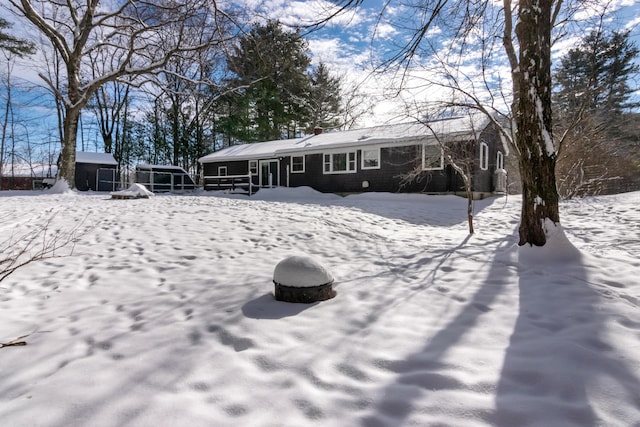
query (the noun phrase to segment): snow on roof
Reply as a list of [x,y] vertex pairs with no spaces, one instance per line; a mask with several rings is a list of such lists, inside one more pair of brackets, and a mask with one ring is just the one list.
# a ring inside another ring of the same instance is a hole
[[107,165],[117,165],[118,164],[111,153],[84,152],[78,151],[76,154],[76,163],[100,164]]
[[435,134],[439,137],[466,136],[480,131],[488,125],[489,121],[487,117],[481,114],[439,120],[428,123],[413,122],[334,132],[330,132],[293,139],[272,141],[259,143],[235,145],[210,154],[199,159],[200,163],[206,163],[229,159],[238,160],[244,160],[274,157],[299,152],[311,152],[337,148],[388,144],[399,145],[420,140],[431,140],[435,145],[436,141]]
[[[55,177],[57,173],[57,166],[55,162],[50,164],[48,163],[4,163],[2,170],[2,176],[29,177]],[[76,152],[76,163],[82,163],[108,165],[112,165],[117,166],[117,163],[112,154],[108,153],[80,152]]]
[[161,165],[143,164],[139,164],[135,166],[137,170],[174,170],[179,171],[185,173],[187,173],[183,168],[179,166],[169,165]]
[[12,176],[19,177],[55,177],[57,172],[57,166],[53,164],[36,163],[32,164],[26,163],[16,163],[10,164],[4,164],[2,170],[2,176],[8,177]]

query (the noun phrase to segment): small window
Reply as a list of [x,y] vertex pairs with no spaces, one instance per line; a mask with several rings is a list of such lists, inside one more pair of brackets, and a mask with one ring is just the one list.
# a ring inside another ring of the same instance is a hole
[[227,176],[227,167],[225,166],[222,166],[218,167],[218,176]]
[[373,149],[362,149],[362,162],[361,169],[380,169],[380,148],[375,148]]
[[258,173],[258,161],[256,160],[250,160],[249,163],[249,173],[252,175],[257,175]]
[[480,146],[480,169],[485,170],[489,169],[488,168],[489,148],[487,144],[483,142]]
[[345,152],[339,153],[324,154],[323,159],[323,169],[325,174],[336,173],[347,173],[356,171],[356,152]]
[[347,163],[347,153],[335,153],[337,154],[332,155],[331,164],[331,170],[334,171],[347,171],[348,164]]
[[294,173],[301,173],[305,172],[305,159],[304,155],[302,156],[292,156],[291,159],[291,172]]
[[439,170],[444,169],[444,164],[443,151],[441,147],[437,145],[423,145],[422,156],[422,168],[425,170]]
[[504,156],[502,152],[498,151],[497,153],[496,166],[497,169],[504,169]]

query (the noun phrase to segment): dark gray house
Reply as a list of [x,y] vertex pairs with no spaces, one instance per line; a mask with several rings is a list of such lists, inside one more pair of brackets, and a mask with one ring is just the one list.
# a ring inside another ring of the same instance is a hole
[[232,146],[200,158],[203,173],[202,180],[205,189],[251,188],[251,192],[263,187],[282,186],[293,187],[308,186],[322,192],[347,193],[371,191],[388,192],[458,193],[464,190],[461,178],[446,159],[449,154],[464,152],[466,158],[457,158],[456,162],[466,162],[473,171],[473,193],[480,196],[504,191],[502,179],[497,175],[504,175],[504,157],[506,153],[496,130],[485,115],[476,115],[435,121],[428,123],[407,123],[336,132],[321,132],[301,138]]

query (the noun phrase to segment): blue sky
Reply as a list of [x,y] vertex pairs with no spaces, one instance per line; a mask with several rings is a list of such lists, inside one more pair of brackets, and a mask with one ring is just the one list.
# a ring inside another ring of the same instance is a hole
[[[398,75],[391,72],[372,75],[371,70],[377,65],[384,51],[393,51],[394,46],[402,45],[411,33],[406,31],[413,21],[397,1],[367,0],[362,7],[336,17],[319,30],[308,34],[309,47],[314,63],[323,62],[342,78],[345,85],[358,88],[365,96],[363,101],[376,105],[371,114],[363,117],[359,125],[366,125],[408,119],[407,106],[416,106],[424,101],[438,96],[438,90],[424,86],[424,78],[431,78],[432,72],[420,68],[413,70],[402,91],[397,90],[399,84]],[[28,133],[29,140],[48,146],[50,140],[57,138],[55,115],[51,95],[38,86],[45,85],[37,76],[38,60],[30,59],[17,63],[12,78],[18,86],[14,93],[15,107],[14,113],[26,121],[15,130],[25,139]],[[332,3],[324,0],[303,0],[295,1],[273,0],[240,0],[229,2],[246,11],[256,21],[276,18],[286,25],[293,27],[314,23],[330,9]],[[614,0],[610,7],[617,10],[614,26],[620,28],[627,27],[632,28],[632,40],[640,47],[640,8],[634,0]],[[554,49],[556,59],[575,44],[578,35],[565,37]],[[87,141],[100,139],[95,125],[86,119],[81,130]],[[436,26],[429,35],[430,41],[440,41],[445,34]],[[29,29],[17,21],[13,29],[15,33],[29,35]],[[472,58],[467,58],[466,71],[477,68]],[[508,75],[508,68],[500,68],[498,63],[495,75]],[[96,144],[89,143],[84,149],[91,150],[98,148]],[[586,10],[580,13],[584,19],[592,12]],[[385,13],[381,18],[379,12],[386,3]],[[428,58],[420,56],[419,61],[428,62]]]

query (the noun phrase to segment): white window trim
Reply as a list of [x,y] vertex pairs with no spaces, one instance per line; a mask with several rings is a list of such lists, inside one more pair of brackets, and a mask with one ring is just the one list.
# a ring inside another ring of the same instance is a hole
[[487,143],[481,142],[480,147],[480,169],[483,170],[488,170],[489,156],[489,147]]
[[504,155],[502,152],[498,151],[497,153],[496,160],[496,168],[499,169],[504,169]]
[[[306,156],[304,155],[292,155],[290,158],[290,167],[291,173],[304,173],[306,169]],[[301,157],[302,159],[302,170],[294,170],[293,164],[293,159],[297,157]]]
[[[323,165],[322,166],[323,174],[336,174],[357,173],[357,151],[337,151],[335,152],[326,152],[322,154]],[[347,157],[347,170],[333,171],[333,155],[345,154]],[[353,163],[349,160],[349,154],[353,154],[354,158]],[[325,156],[330,156],[329,162],[327,163],[325,160]],[[327,164],[329,165],[329,171],[327,171],[325,167]],[[352,164],[353,169],[349,169]]]
[[437,146],[430,144],[422,144],[422,170],[443,170],[444,168],[444,155],[442,147],[438,147],[440,150],[441,155],[440,156],[440,166],[436,167],[427,167],[425,163],[426,163],[426,158],[425,147],[429,146],[430,147],[437,147]]
[[[218,169],[218,176],[227,176],[227,166],[219,166]],[[221,172],[224,171],[224,173]]]
[[256,160],[249,160],[249,173],[254,176],[258,175],[258,161]]
[[[363,148],[361,151],[361,169],[364,170],[376,169],[380,169],[381,159],[381,151],[379,147],[375,148],[368,148],[370,149]],[[377,166],[365,166],[365,159],[364,152],[367,151],[376,151],[377,153]]]

